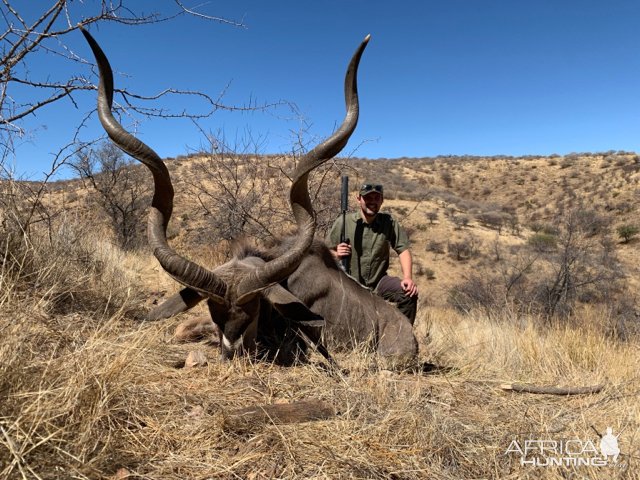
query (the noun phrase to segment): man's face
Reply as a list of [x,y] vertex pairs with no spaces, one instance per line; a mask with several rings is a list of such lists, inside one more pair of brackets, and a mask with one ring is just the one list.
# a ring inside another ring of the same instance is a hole
[[379,211],[383,202],[383,195],[377,192],[371,192],[366,195],[357,197],[358,202],[360,206],[362,214],[366,217],[370,218],[375,216]]

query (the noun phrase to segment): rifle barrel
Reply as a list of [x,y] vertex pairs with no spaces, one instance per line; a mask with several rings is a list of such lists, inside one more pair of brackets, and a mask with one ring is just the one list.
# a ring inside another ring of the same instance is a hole
[[[340,241],[342,243],[348,243],[349,239],[346,236],[346,214],[348,210],[348,187],[349,177],[345,175],[346,176],[342,176],[341,195],[342,226]],[[343,257],[341,260],[341,264],[346,273],[350,273],[350,269],[349,267],[350,261],[350,257]]]

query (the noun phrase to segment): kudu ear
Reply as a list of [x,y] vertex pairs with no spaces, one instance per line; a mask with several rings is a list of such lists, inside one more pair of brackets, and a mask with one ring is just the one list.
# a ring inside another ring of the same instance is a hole
[[298,324],[308,327],[324,327],[325,321],[323,317],[313,312],[295,296],[280,285],[276,284],[264,290],[263,295],[269,302],[275,310],[276,310],[283,316]]
[[239,295],[235,303],[239,305],[242,305],[250,301],[255,299],[257,297],[262,293],[278,284],[270,284],[265,287],[261,287],[245,292],[239,292]]
[[178,314],[186,311],[192,308],[203,300],[208,299],[219,305],[224,305],[224,298],[214,295],[209,295],[205,296],[199,293],[195,290],[189,287],[185,287],[177,293],[173,295],[159,305],[148,312],[146,316],[146,320],[152,321],[170,318]]

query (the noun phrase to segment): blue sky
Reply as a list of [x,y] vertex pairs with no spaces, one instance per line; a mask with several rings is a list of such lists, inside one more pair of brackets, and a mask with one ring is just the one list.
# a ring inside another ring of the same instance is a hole
[[[184,0],[185,5],[202,5],[199,11],[245,22],[245,29],[184,16],[162,24],[134,27],[111,24],[91,29],[118,73],[116,84],[148,96],[167,88],[200,90],[215,97],[227,87],[223,103],[241,105],[253,100],[259,104],[286,100],[296,104],[311,136],[325,137],[341,122],[344,111],[342,87],[345,68],[358,43],[368,34],[372,34],[359,71],[361,114],[359,125],[344,153],[371,158],[420,157],[442,155],[523,155],[615,150],[640,151],[640,3],[636,1],[552,0],[520,1],[445,0],[385,1],[375,0],[283,1],[241,0],[208,2]],[[95,102],[94,92],[76,97],[77,107],[67,100],[29,119],[23,126],[34,132],[16,151],[16,170],[34,178],[50,164],[52,152],[71,138],[75,127]],[[218,112],[200,124],[208,132],[224,131],[229,143],[249,135],[259,139],[261,153],[289,152],[303,123],[283,107],[259,113]],[[141,138],[165,158],[199,150],[206,143],[202,133],[189,121],[179,120],[147,120],[138,127]],[[141,10],[170,12],[174,7],[171,1],[140,0],[131,3]],[[173,111],[204,109],[179,97],[156,104]],[[101,134],[97,118],[93,117],[80,136],[87,141]],[[91,57],[79,33],[66,41],[78,54]],[[45,68],[53,78],[62,67],[55,59],[46,58],[32,69]],[[19,1],[24,12],[37,7],[38,2]],[[73,65],[74,72],[88,74],[81,65]]]

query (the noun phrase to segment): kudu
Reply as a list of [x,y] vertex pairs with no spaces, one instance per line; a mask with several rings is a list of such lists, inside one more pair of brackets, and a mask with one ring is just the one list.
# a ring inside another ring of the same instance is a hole
[[[325,344],[331,349],[350,349],[365,345],[374,347],[383,368],[398,369],[417,366],[414,362],[418,349],[411,323],[396,307],[362,286],[340,268],[326,245],[320,240],[315,240],[298,267],[281,283],[292,302],[287,304],[289,317],[314,318],[307,315],[301,304],[324,320],[322,348]],[[187,286],[148,313],[147,319],[154,320],[168,318],[193,307],[206,298]],[[248,248],[237,253],[238,257],[248,261],[260,262],[271,261],[287,251],[294,239],[290,238],[273,248],[265,251]],[[202,324],[191,324],[191,329],[201,329]],[[266,322],[273,319],[261,317],[261,325]],[[266,330],[273,329],[276,325],[267,323]],[[295,316],[294,308],[300,310]]]
[[253,256],[241,258],[236,257],[212,270],[208,270],[175,252],[167,243],[166,230],[172,213],[174,192],[168,169],[155,151],[125,130],[112,114],[113,88],[113,74],[106,56],[92,35],[81,29],[96,59],[100,77],[98,91],[98,115],[104,129],[113,142],[125,152],[145,165],[153,175],[154,191],[148,222],[148,241],[155,257],[166,272],[185,287],[186,295],[198,300],[206,299],[212,319],[220,330],[222,359],[228,359],[239,353],[256,351],[260,335],[265,338],[273,337],[270,328],[283,330],[272,315],[294,322],[295,329],[301,330],[316,344],[319,340],[322,317],[310,311],[297,299],[279,284],[295,272],[312,244],[315,230],[315,219],[308,191],[308,176],[310,172],[339,153],[344,147],[355,129],[359,114],[359,104],[357,90],[357,70],[361,56],[369,40],[368,35],[356,51],[348,67],[345,79],[345,99],[347,111],[344,121],[336,132],[301,158],[293,174],[290,192],[290,203],[298,230],[294,240],[281,255],[266,260]]

